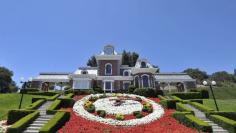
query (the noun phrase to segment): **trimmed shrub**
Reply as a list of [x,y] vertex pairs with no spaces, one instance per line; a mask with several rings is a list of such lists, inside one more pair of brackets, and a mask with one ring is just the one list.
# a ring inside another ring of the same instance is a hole
[[141,112],[139,111],[134,111],[133,114],[137,119],[144,117],[143,116]]
[[31,123],[39,116],[39,112],[37,111],[36,111],[32,113],[28,115],[27,115],[18,121],[16,122],[11,126],[7,129],[7,133],[19,133],[23,132],[24,129]]
[[56,100],[47,108],[46,113],[49,114],[54,114],[56,110],[60,108],[61,102],[61,100]]
[[236,121],[236,112],[226,112],[221,111],[217,112],[210,112],[209,115],[218,115],[231,119]]
[[168,100],[161,100],[160,103],[161,105],[168,109],[176,109],[176,102],[179,102],[176,100],[172,100],[166,99]]
[[34,111],[28,110],[10,110],[9,112],[8,110],[7,124],[10,125],[11,125],[20,119],[31,113],[35,112]]
[[53,118],[48,121],[48,123],[43,126],[39,131],[39,133],[53,133],[57,131],[59,129],[68,121],[70,117],[70,113],[68,112],[57,112],[53,117]]
[[128,93],[134,93],[134,90],[137,88],[135,86],[131,85],[128,87]]
[[200,92],[201,94],[203,99],[208,99],[209,97],[209,93],[207,89],[201,89]]
[[212,132],[212,128],[209,124],[194,116],[188,112],[176,112],[172,114],[173,117],[181,123],[189,127],[194,128],[201,131],[206,132]]
[[61,105],[60,103],[61,108],[68,108],[73,107],[73,106],[75,102],[75,100],[71,98],[59,98],[60,101],[61,99]]
[[27,107],[24,109],[29,110],[34,110],[38,108],[46,102],[45,99],[41,99],[31,104]]
[[121,121],[124,120],[124,115],[120,114],[116,114],[115,117],[116,119]]
[[68,89],[70,90],[64,90],[64,94],[74,93],[74,90],[72,89]]
[[35,95],[49,96],[53,96],[59,93],[55,92],[28,92],[28,94]]
[[213,109],[202,104],[194,102],[190,102],[189,104],[193,106],[206,113],[209,113],[215,111]]
[[158,89],[157,91],[156,89],[156,95],[159,95],[164,96],[164,94],[163,90]]
[[47,97],[47,101],[53,101],[57,99],[60,95],[61,94],[56,94],[52,96],[48,98]]
[[209,118],[211,120],[218,124],[229,131],[231,133],[235,133],[236,131],[236,121],[232,120],[222,116],[216,115],[210,115]]
[[185,112],[189,112],[194,115],[194,111],[183,104],[181,103],[176,103],[176,110],[178,111]]
[[162,96],[163,95],[158,95],[158,98],[161,100],[166,100],[168,99]]
[[139,88],[135,89],[133,93],[137,95],[148,97],[156,97],[157,95],[157,94],[154,89],[148,88]]
[[103,117],[103,119],[106,115],[106,112],[103,110],[98,110],[97,113],[99,116],[99,117]]
[[93,91],[96,93],[103,93],[104,91],[102,88],[98,87],[97,88],[93,88]]
[[202,97],[201,93],[199,92],[189,92],[187,93],[173,93],[170,95],[176,96],[180,98],[185,100],[188,99],[201,99]]
[[74,89],[74,94],[77,95],[84,95],[95,94],[95,93],[93,89]]
[[182,101],[184,100],[176,96],[171,96],[171,98],[180,102],[184,102]]
[[93,105],[90,106],[85,109],[90,113],[94,113],[95,111],[95,106]]
[[202,104],[203,104],[203,100],[201,99],[191,99],[187,101],[192,102],[196,102]]
[[39,89],[37,88],[29,88],[25,89],[21,89],[20,92],[20,93],[24,93],[25,94],[29,92],[39,92]]
[[74,94],[73,93],[69,93],[65,96],[63,97],[65,98],[73,98]]

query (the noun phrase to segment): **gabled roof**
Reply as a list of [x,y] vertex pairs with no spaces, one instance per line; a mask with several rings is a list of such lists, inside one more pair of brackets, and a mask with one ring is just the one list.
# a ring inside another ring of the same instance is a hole
[[159,73],[155,75],[155,77],[156,81],[163,82],[195,82],[196,80],[191,78],[188,74],[184,73]]

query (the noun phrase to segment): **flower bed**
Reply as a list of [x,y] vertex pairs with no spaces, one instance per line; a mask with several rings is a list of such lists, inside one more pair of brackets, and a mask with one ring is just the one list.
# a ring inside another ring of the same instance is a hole
[[[103,94],[89,95],[84,97],[80,100],[76,102],[73,108],[77,115],[89,120],[116,126],[132,126],[144,124],[147,124],[156,120],[160,118],[164,113],[164,109],[158,104],[152,100],[146,98],[141,96],[130,94],[111,94],[109,93],[104,96]],[[104,118],[94,114],[96,110],[101,110],[106,111],[107,114],[115,116],[115,120],[112,116]],[[139,112],[138,117],[136,114],[134,119],[130,119],[130,117],[126,120],[126,115],[130,116],[129,115],[137,111],[144,112],[143,114]]]
[[6,130],[9,126],[8,124],[7,126],[7,121],[5,120],[1,121],[0,122],[0,133],[2,133],[6,132]]
[[156,132],[165,133],[198,133],[197,131],[180,124],[173,118],[171,116],[174,111],[175,110],[165,110],[165,114],[158,120],[150,123],[149,124],[134,126],[130,127],[118,126],[114,126],[101,123],[88,120],[82,117],[76,115],[76,114],[71,108],[67,110],[71,112],[71,115],[70,120],[66,123],[64,127],[63,127],[57,132],[60,133],[105,133],[103,132],[112,133],[134,133],[132,132],[139,133],[152,133]]

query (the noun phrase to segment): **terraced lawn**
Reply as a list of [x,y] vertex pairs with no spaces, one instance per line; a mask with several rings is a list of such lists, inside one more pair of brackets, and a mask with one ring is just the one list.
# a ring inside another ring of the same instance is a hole
[[[232,111],[236,112],[236,99],[227,99],[223,100],[221,99],[217,99],[217,103],[220,111]],[[213,99],[205,99],[203,104],[208,106],[216,110],[215,105]]]
[[[14,93],[12,94],[0,94],[0,120],[6,119],[8,110],[14,109],[18,109],[20,101],[21,95],[21,94]],[[25,94],[23,100],[22,104],[22,108],[23,108],[31,104],[32,97],[35,97],[35,95],[29,95]],[[44,96],[39,96],[42,97],[46,97]],[[38,95],[37,97],[39,97]]]

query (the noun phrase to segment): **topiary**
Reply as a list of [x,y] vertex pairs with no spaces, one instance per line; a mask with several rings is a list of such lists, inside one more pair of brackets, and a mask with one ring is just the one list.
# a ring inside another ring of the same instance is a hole
[[116,114],[115,116],[117,120],[122,120],[120,121],[124,120],[124,115],[120,114]]
[[139,111],[134,111],[133,114],[135,117],[136,115],[142,113]]
[[104,91],[102,88],[98,87],[92,89],[97,93],[103,93]]
[[139,113],[134,117],[138,118],[138,119],[143,117],[144,116],[140,113]]
[[95,111],[95,107],[96,106],[92,105],[89,107],[85,109],[90,113],[94,113]]
[[99,116],[99,117],[103,117],[103,119],[106,115],[106,112],[103,110],[98,110],[97,113]]

